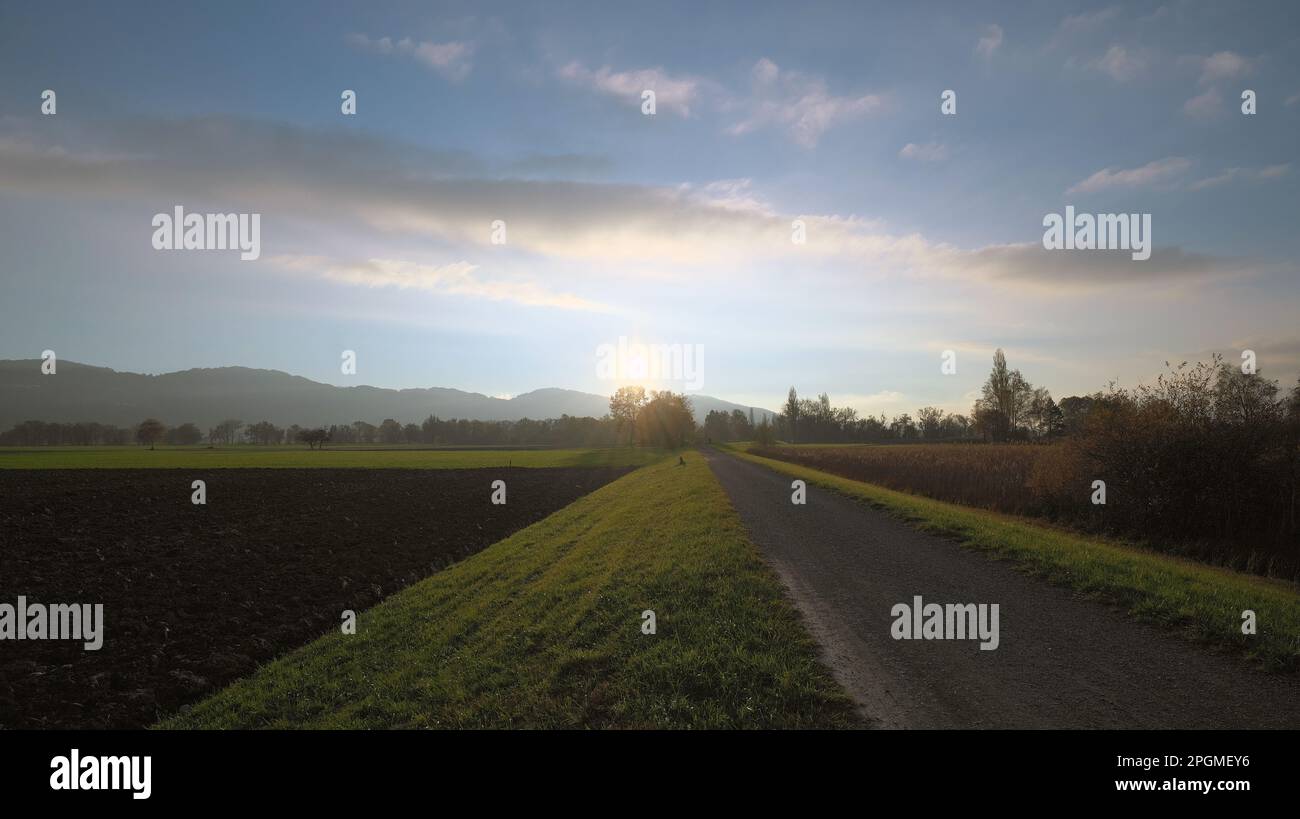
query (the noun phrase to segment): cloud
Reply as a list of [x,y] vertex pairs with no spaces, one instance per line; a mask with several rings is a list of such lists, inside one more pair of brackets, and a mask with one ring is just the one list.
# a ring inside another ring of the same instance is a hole
[[[878,222],[832,214],[782,213],[757,195],[748,179],[723,180],[701,187],[486,178],[473,174],[475,161],[431,153],[396,142],[361,140],[355,136],[252,121],[207,118],[189,121],[139,120],[85,126],[72,119],[53,128],[86,129],[99,150],[55,146],[63,139],[45,122],[44,145],[0,136],[0,194],[53,196],[114,203],[143,202],[145,212],[160,212],[178,204],[212,204],[202,209],[263,213],[263,244],[269,258],[288,253],[300,269],[353,285],[425,290],[573,309],[601,310],[601,305],[568,293],[553,292],[525,278],[482,275],[488,260],[602,282],[616,268],[621,279],[728,280],[740,273],[788,270],[792,265],[832,281],[945,278],[1017,287],[1034,282],[1047,292],[1243,272],[1244,263],[1184,253],[1175,247],[1157,247],[1148,261],[1134,264],[1126,252],[1045,252],[1038,224],[1027,227],[1032,243],[963,249],[910,234],[891,233]],[[313,255],[350,256],[321,244],[390,246],[399,241],[420,243],[417,250],[378,254],[364,262],[338,262]],[[287,243],[277,228],[290,223],[316,229],[304,250]],[[415,252],[463,260],[447,265],[425,265],[393,260]],[[508,245],[492,246],[490,225],[498,218],[508,223]],[[1106,183],[1125,184],[1144,176],[1138,171],[1103,171]],[[791,242],[792,221],[805,222],[807,241],[801,246]],[[142,219],[140,245],[147,248],[148,223]],[[119,156],[123,145],[134,149],[131,157]]]
[[814,148],[823,134],[837,124],[875,112],[882,108],[884,100],[878,95],[837,96],[829,92],[822,79],[783,69],[768,58],[760,58],[752,69],[752,91],[749,99],[732,101],[729,107],[746,109],[745,118],[726,129],[731,135],[745,135],[766,126],[779,126],[797,143],[806,148]]
[[975,53],[986,60],[990,59],[1003,42],[1003,29],[997,24],[986,25],[984,35],[980,37],[975,48]]
[[1209,90],[1188,100],[1184,103],[1183,110],[1186,116],[1202,119],[1212,117],[1221,110],[1222,102],[1222,96],[1216,88],[1210,88]]
[[505,169],[507,175],[528,178],[562,177],[567,178],[600,178],[609,176],[614,170],[614,162],[609,156],[570,153],[566,154],[538,154],[534,153],[510,162]]
[[949,156],[948,148],[940,143],[931,142],[923,144],[909,143],[899,151],[899,158],[930,162],[947,160]]
[[1287,98],[1284,103],[1286,107],[1291,107],[1300,101],[1300,94],[1296,94]]
[[1234,80],[1245,76],[1253,70],[1252,60],[1230,51],[1219,51],[1208,57],[1198,59],[1202,72],[1199,82],[1203,85],[1209,85],[1222,80]]
[[1144,187],[1168,182],[1172,178],[1185,172],[1191,165],[1190,160],[1182,157],[1167,157],[1133,169],[1117,169],[1108,168],[1098,171],[1067,190],[1066,194],[1079,193],[1089,193],[1114,188],[1127,188]]
[[1143,57],[1131,53],[1121,45],[1112,45],[1104,55],[1091,63],[1090,66],[1105,73],[1118,82],[1128,82],[1145,72],[1147,63]]
[[1189,186],[1189,190],[1201,190],[1239,181],[1246,181],[1259,182],[1279,178],[1288,174],[1290,170],[1290,163],[1286,163],[1254,169],[1235,167],[1226,169],[1219,174],[1198,181]]
[[713,181],[704,186],[703,192],[711,204],[724,208],[745,210],[758,214],[771,214],[770,206],[755,195],[752,189],[752,180],[748,178],[739,178]]
[[701,81],[694,78],[670,75],[661,68],[651,68],[627,71],[615,71],[606,65],[594,71],[574,60],[558,70],[558,75],[564,79],[593,91],[617,98],[638,107],[642,104],[643,91],[651,90],[655,92],[656,110],[661,109],[686,117],[691,116],[691,108],[701,91]]
[[358,262],[341,262],[318,256],[285,254],[269,258],[272,264],[296,272],[314,274],[331,281],[373,288],[413,289],[441,294],[510,302],[526,305],[590,311],[607,311],[603,305],[569,294],[553,292],[533,281],[484,280],[477,275],[478,267],[465,261],[438,266],[391,259],[374,258]]
[[989,246],[957,254],[950,261],[953,271],[994,283],[1031,285],[1056,291],[1093,289],[1145,282],[1184,282],[1200,279],[1239,277],[1267,272],[1261,264],[1251,260],[1224,258],[1189,252],[1173,246],[1156,247],[1149,259],[1139,262],[1132,261],[1130,253],[1124,250],[1061,251],[1044,249],[1041,244],[1024,243]]
[[461,81],[470,73],[472,66],[470,59],[474,52],[474,45],[468,42],[454,41],[443,43],[421,42],[406,38],[396,41],[387,36],[375,39],[361,33],[352,33],[347,36],[348,43],[358,49],[387,56],[398,55],[409,57],[435,70],[451,81]]
[[1066,34],[1072,34],[1092,31],[1101,27],[1106,23],[1118,17],[1120,10],[1117,6],[1110,6],[1094,12],[1068,16],[1063,19],[1059,26],[1059,31]]

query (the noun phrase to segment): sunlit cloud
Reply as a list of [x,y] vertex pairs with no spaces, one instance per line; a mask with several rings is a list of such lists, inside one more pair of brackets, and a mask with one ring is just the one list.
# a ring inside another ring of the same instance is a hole
[[[368,164],[371,145],[360,151],[349,139],[297,129],[267,128],[245,123],[233,146],[223,140],[229,129],[206,122],[155,126],[152,143],[140,137],[150,129],[129,131],[138,149],[154,159],[111,159],[113,146],[89,159],[74,150],[47,151],[36,169],[28,146],[0,141],[0,190],[96,199],[134,197],[164,209],[185,196],[239,204],[238,210],[254,210],[382,236],[407,234],[428,239],[472,265],[484,265],[489,253],[530,254],[553,264],[600,271],[616,264],[622,278],[722,279],[762,268],[796,265],[846,277],[954,278],[1015,287],[1030,282],[1065,291],[1170,278],[1193,280],[1244,271],[1243,263],[1157,246],[1151,259],[1135,266],[1122,252],[1066,253],[1043,251],[1037,223],[1024,243],[960,248],[913,233],[895,233],[876,220],[835,214],[783,213],[755,192],[749,180],[724,180],[696,187],[430,176],[403,170],[411,163],[397,143],[381,147],[393,170],[378,172]],[[458,288],[461,293],[504,299],[508,285],[478,281],[473,268],[334,265],[328,268],[337,280],[386,286]],[[1191,164],[1176,156],[1132,170],[1103,170],[1071,189],[1082,191],[1141,186],[1171,179]],[[581,297],[526,288],[523,302],[595,310]],[[209,158],[202,167],[177,166],[170,153],[198,150]],[[508,244],[493,246],[490,226],[498,219],[508,227]],[[792,223],[803,222],[807,242],[791,242]],[[268,155],[294,154],[295,163],[270,163]],[[182,139],[168,129],[180,129],[189,139]]]
[[521,305],[602,312],[607,311],[606,306],[569,294],[553,292],[543,286],[531,281],[486,280],[479,275],[477,266],[464,261],[441,265],[421,264],[404,260],[374,258],[356,262],[346,263],[319,256],[278,255],[269,260],[272,264],[294,272],[314,274],[331,281],[373,288],[413,289],[434,293],[517,303]]

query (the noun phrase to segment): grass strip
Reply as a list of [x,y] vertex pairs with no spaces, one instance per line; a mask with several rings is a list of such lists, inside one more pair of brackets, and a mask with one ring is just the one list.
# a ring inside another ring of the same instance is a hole
[[[861,725],[852,702],[816,658],[816,649],[779,582],[748,539],[727,497],[700,455],[687,454],[685,467],[674,457],[629,474],[463,562],[423,580],[361,614],[356,635],[328,634],[161,724],[160,728],[827,728]],[[644,610],[655,611],[657,634],[642,634]]]

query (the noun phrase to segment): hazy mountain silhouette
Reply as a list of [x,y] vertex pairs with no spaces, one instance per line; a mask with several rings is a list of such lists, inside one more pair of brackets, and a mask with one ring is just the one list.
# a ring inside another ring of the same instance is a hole
[[[557,418],[563,415],[601,417],[608,413],[608,396],[556,388],[541,389],[504,399],[442,387],[395,390],[368,386],[338,387],[275,370],[234,367],[195,369],[157,375],[138,374],[58,360],[56,375],[42,375],[40,359],[0,361],[0,430],[26,420],[69,422],[92,421],[128,426],[152,416],[171,426],[191,421],[203,429],[230,418],[251,422],[267,420],[278,425],[318,426],[362,420],[375,424],[389,417],[403,423],[419,423],[431,413],[441,418],[504,420]],[[698,423],[712,410],[749,412],[750,408],[707,396],[691,395]],[[771,412],[754,407],[755,422]]]

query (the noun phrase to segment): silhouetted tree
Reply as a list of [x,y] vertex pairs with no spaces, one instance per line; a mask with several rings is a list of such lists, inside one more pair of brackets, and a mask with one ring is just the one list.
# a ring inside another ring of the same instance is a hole
[[137,427],[136,436],[138,442],[142,444],[148,444],[152,450],[157,441],[161,440],[166,432],[166,426],[156,419],[151,418],[145,420]]

